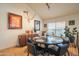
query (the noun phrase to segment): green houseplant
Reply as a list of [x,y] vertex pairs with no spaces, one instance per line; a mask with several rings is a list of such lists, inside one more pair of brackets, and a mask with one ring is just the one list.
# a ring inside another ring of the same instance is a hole
[[68,37],[71,43],[73,43],[75,39],[74,35],[70,32],[69,28],[67,27],[66,25],[65,30],[64,34],[65,32],[65,37]]
[[69,37],[73,34],[69,31],[69,29],[66,25],[65,29],[65,33],[64,31],[65,37]]

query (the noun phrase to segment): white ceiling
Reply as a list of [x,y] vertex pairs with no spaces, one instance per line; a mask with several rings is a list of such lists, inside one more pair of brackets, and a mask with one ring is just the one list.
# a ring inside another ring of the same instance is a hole
[[28,4],[40,17],[45,20],[46,19],[51,19],[57,17],[68,15],[72,14],[77,13],[79,12],[79,3],[49,3],[50,8],[48,10],[48,8],[45,3],[28,3]]

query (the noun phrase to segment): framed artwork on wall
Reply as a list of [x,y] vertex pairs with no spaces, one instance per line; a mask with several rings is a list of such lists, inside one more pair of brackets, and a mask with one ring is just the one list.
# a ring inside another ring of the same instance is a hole
[[36,31],[40,31],[40,21],[38,20],[34,20],[34,29],[35,33]]
[[69,23],[69,25],[75,25],[75,20],[70,20]]
[[11,29],[21,29],[22,27],[22,17],[23,16],[12,13],[8,13],[8,28]]
[[44,27],[47,27],[47,24],[44,24]]

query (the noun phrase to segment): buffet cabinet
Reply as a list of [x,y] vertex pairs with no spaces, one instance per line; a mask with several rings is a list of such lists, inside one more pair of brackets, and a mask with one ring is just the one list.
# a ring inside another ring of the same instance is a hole
[[29,37],[33,39],[33,37],[37,36],[39,34],[32,33],[34,34],[24,34],[18,35],[19,42],[19,46],[22,47],[27,45],[27,40],[28,42]]

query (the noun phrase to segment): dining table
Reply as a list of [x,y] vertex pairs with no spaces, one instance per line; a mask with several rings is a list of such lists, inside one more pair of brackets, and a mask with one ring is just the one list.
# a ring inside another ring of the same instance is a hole
[[34,42],[38,44],[38,43],[41,44],[51,45],[55,45],[63,42],[63,39],[59,37],[49,36],[43,38],[37,37],[33,38],[36,40]]
[[[54,46],[63,42],[63,39],[59,37],[49,36],[45,36],[47,37],[36,37],[34,38],[34,42],[35,44],[40,46],[40,47],[44,48],[44,53],[47,51],[50,45],[52,46],[53,45]],[[44,45],[44,47],[41,46]]]

